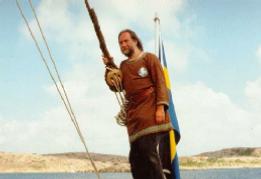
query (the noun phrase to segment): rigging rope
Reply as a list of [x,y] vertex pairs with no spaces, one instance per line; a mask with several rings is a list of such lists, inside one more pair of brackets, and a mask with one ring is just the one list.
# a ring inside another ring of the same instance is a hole
[[69,115],[71,120],[73,123],[76,130],[85,149],[87,155],[90,160],[91,164],[93,167],[97,177],[99,179],[101,178],[97,168],[92,158],[91,157],[89,152],[84,138],[79,127],[76,117],[73,110],[66,91],[63,84],[60,76],[54,59],[52,56],[51,51],[48,44],[40,24],[34,7],[31,0],[28,0],[31,8],[33,12],[35,18],[37,22],[37,25],[40,31],[46,47],[48,51],[49,57],[51,60],[60,84],[62,88],[62,93],[60,90],[52,72],[49,66],[35,37],[26,18],[20,5],[18,1],[19,0],[16,0],[16,3],[21,15],[25,22],[27,27],[40,55],[51,78],[55,85],[58,92]]

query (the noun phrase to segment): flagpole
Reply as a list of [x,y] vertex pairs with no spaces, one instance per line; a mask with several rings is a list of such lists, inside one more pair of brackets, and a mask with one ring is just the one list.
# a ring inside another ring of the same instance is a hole
[[155,19],[154,17],[155,27],[155,54],[157,55],[159,54],[159,50],[158,46],[159,48],[160,38],[161,38],[160,35],[160,20],[156,12],[155,14]]
[[[169,107],[168,111],[170,116],[171,122],[174,128],[173,130],[169,131],[169,136],[165,138],[161,142],[161,147],[160,149],[162,153],[162,162],[164,173],[167,179],[180,179],[180,175],[178,157],[176,147],[180,139],[180,136],[178,123],[175,111],[171,91],[170,81],[167,66],[167,62],[166,60],[164,48],[161,35],[160,24],[160,20],[156,13],[154,20],[155,24],[156,39],[155,40],[155,52],[159,59],[162,65],[167,88],[168,88],[169,100]],[[167,156],[167,161],[166,159]]]

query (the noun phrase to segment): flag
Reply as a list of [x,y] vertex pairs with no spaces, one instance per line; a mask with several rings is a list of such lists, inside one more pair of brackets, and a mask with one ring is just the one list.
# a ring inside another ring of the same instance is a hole
[[165,136],[160,145],[160,149],[159,150],[162,162],[163,168],[163,170],[167,179],[180,179],[179,164],[177,152],[176,147],[180,139],[180,134],[179,127],[175,110],[174,105],[171,89],[171,85],[169,76],[168,71],[166,58],[163,43],[159,37],[159,44],[158,42],[159,48],[159,52],[158,56],[163,68],[166,84],[168,90],[169,100],[169,106],[168,110],[174,130],[169,131],[169,135]]

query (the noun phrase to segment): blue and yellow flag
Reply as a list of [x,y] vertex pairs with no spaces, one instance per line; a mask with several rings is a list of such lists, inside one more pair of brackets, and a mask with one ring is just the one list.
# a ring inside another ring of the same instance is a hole
[[163,168],[167,179],[180,179],[179,164],[177,152],[176,147],[180,139],[180,134],[179,127],[175,111],[174,104],[172,96],[170,80],[168,72],[167,63],[163,43],[159,37],[159,58],[161,62],[163,69],[169,96],[169,107],[168,111],[170,115],[171,120],[174,130],[169,131],[169,135],[164,138],[160,145],[160,154],[162,161]]

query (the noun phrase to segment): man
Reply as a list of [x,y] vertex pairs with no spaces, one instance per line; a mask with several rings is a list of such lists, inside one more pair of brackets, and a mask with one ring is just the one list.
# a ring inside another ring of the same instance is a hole
[[[127,58],[120,65],[120,69],[122,73],[122,85],[125,92],[125,96],[128,102],[126,109],[127,116],[126,119],[126,124],[128,131],[130,143],[130,150],[129,159],[131,166],[131,171],[134,179],[165,179],[162,169],[162,166],[159,155],[158,148],[160,140],[172,127],[169,115],[167,111],[168,107],[168,94],[163,72],[160,62],[156,56],[150,53],[143,52],[143,47],[141,42],[137,35],[131,30],[127,29],[120,32],[118,36],[118,40],[121,51]],[[107,64],[109,59],[103,58],[104,63]]]

